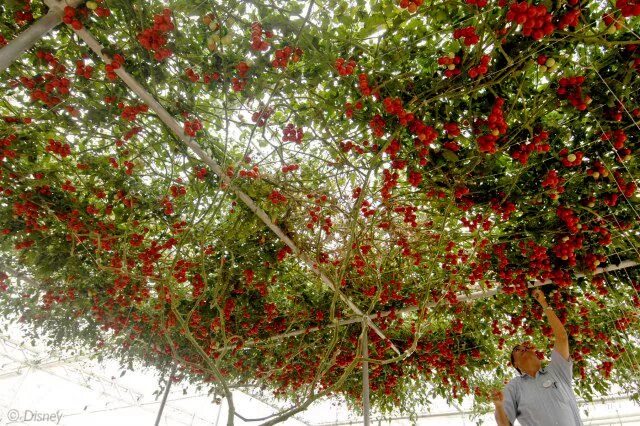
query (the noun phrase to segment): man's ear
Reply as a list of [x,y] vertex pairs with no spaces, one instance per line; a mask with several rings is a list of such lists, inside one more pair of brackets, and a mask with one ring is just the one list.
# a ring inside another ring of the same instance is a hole
[[517,365],[515,358],[514,356],[514,359],[512,363],[512,366],[517,370],[519,374],[523,374],[522,373],[518,366]]

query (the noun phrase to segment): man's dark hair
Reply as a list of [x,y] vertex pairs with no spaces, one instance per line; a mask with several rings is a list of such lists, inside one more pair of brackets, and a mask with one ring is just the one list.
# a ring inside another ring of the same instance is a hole
[[522,374],[521,370],[515,366],[515,360],[514,356],[515,350],[521,345],[517,344],[512,350],[510,356],[510,360],[513,367],[517,370],[519,374]]

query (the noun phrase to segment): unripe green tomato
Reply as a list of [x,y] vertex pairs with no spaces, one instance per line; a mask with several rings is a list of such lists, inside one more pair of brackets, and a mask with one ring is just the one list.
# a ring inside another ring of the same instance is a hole
[[231,43],[233,39],[233,37],[231,33],[224,36],[220,39],[220,43],[223,45],[227,45]]
[[545,63],[545,65],[549,68],[553,67],[556,63],[555,59],[551,58],[548,58]]
[[547,66],[543,65],[540,65],[539,68],[542,73],[545,73],[547,70]]
[[91,10],[93,10],[97,9],[98,5],[95,1],[87,1],[86,3],[86,7]]

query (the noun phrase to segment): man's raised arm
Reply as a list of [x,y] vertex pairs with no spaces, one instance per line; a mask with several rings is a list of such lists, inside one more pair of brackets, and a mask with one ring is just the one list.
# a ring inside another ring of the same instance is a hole
[[494,394],[495,416],[496,421],[498,426],[511,426],[511,424],[506,413],[504,406],[504,396],[502,392],[499,391]]
[[540,303],[547,318],[554,335],[554,348],[564,359],[568,360],[570,355],[567,333],[562,323],[553,310],[547,303],[544,293],[539,289],[535,289],[532,294],[536,300]]

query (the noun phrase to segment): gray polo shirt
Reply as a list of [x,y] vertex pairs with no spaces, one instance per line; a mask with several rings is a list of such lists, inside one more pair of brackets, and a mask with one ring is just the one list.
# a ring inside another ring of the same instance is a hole
[[525,373],[511,380],[504,389],[504,408],[510,423],[514,425],[516,418],[522,426],[581,426],[582,423],[574,394],[572,388],[572,370],[573,362],[565,360],[555,349],[551,353],[551,361],[547,367],[540,369],[536,377],[532,377]]

